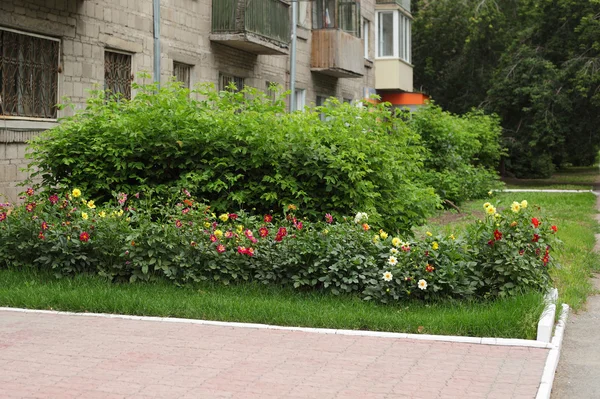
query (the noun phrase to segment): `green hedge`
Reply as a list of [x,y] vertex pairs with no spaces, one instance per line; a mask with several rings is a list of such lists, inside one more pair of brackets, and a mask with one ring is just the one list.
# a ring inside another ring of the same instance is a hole
[[248,88],[238,93],[204,87],[193,93],[172,84],[158,89],[154,86],[136,86],[137,94],[133,100],[108,100],[102,91],[94,92],[86,109],[33,142],[31,148],[32,163],[45,187],[65,186],[81,188],[99,203],[107,200],[115,192],[153,191],[158,199],[163,198],[171,186],[183,187],[212,205],[215,210],[239,209],[254,210],[261,213],[280,212],[290,203],[299,206],[303,215],[314,216],[329,212],[337,216],[358,211],[368,212],[374,222],[392,231],[406,231],[432,213],[439,201],[438,196],[420,180],[425,149],[421,146],[418,135],[384,106],[369,105],[362,109],[332,100],[324,106],[290,114],[285,112],[283,100],[275,102],[256,89]]

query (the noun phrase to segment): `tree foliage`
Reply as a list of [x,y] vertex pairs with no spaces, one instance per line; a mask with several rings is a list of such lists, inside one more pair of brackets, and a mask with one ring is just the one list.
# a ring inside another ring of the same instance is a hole
[[454,112],[463,113],[475,107],[496,113],[502,118],[504,142],[509,151],[505,164],[507,172],[519,176],[545,177],[552,173],[554,167],[568,163],[576,165],[591,165],[600,147],[600,135],[597,128],[600,122],[600,0],[418,0],[415,5],[414,50],[416,86],[429,93],[441,106]]

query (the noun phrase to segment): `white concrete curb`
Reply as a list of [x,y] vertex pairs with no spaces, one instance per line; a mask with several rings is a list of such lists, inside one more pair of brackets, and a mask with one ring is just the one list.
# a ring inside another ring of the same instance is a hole
[[549,399],[551,392],[559,359],[567,320],[569,311],[569,307],[567,304],[563,304],[560,318],[557,324],[554,336],[552,340],[552,348],[549,353],[546,361],[541,381],[536,398],[537,399]]
[[493,190],[491,191],[498,192],[540,192],[545,193],[543,192],[552,193],[591,193],[595,194],[593,190],[580,190],[558,189],[503,189],[501,190]]
[[310,333],[364,336],[387,338],[395,338],[432,341],[439,341],[488,345],[503,346],[511,346],[550,349],[554,347],[553,343],[522,339],[490,338],[455,336],[429,335],[384,332],[353,330],[327,329],[279,326],[262,324],[200,320],[191,319],[138,316],[110,314],[66,312],[46,310],[24,309],[20,308],[0,307],[0,311],[6,311],[26,313],[33,313],[57,315],[66,315],[88,317],[93,317],[160,322],[180,323],[215,326],[233,328],[246,328],[294,331]]
[[552,288],[546,295],[544,299],[546,304],[546,306],[542,314],[538,323],[537,334],[537,341],[546,342],[550,342],[552,338],[552,334],[553,330],[556,311],[556,303],[558,299],[558,291],[556,288]]

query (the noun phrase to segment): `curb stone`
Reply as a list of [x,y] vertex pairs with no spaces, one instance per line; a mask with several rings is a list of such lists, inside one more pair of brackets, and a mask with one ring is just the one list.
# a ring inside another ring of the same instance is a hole
[[536,398],[537,399],[549,399],[551,394],[553,384],[562,346],[563,338],[570,307],[566,304],[563,304],[560,318],[557,324],[554,336],[552,340],[552,348],[549,353],[546,361],[541,381]]

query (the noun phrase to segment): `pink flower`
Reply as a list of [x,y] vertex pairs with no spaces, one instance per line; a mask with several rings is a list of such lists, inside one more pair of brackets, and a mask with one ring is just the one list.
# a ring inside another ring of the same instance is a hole
[[234,233],[232,231],[228,231],[224,233],[224,237],[228,239],[230,239],[234,237]]
[[128,197],[127,194],[123,193],[119,193],[118,196],[118,203],[122,205],[126,202]]
[[325,216],[326,222],[330,224],[333,222],[333,218],[331,214],[327,213]]
[[31,202],[33,203],[28,203],[25,208],[26,208],[27,212],[33,212],[34,208],[35,210],[36,204],[35,202]]
[[175,224],[177,228],[181,228],[183,225],[183,224],[180,220],[176,220]]
[[49,197],[49,202],[53,205],[54,205],[59,201],[59,197],[55,194],[54,194]]
[[226,250],[225,246],[221,244],[217,245],[216,249],[219,254],[224,253]]
[[210,240],[211,242],[215,242],[218,241],[218,238],[213,234],[210,235]]
[[48,230],[49,227],[46,221],[43,221],[41,225],[42,230]]
[[183,192],[187,197],[191,197],[191,196],[190,192],[186,189],[181,190],[183,191]]
[[248,238],[249,238],[249,239],[253,237],[253,232],[252,234],[251,230],[247,229],[244,231],[244,235]]
[[229,213],[231,214],[228,214],[229,219],[233,220],[237,220],[238,216],[238,215],[234,213]]
[[2,212],[1,214],[0,212],[0,222],[4,221],[7,217],[7,213],[6,212]]
[[182,214],[184,214],[184,215],[188,213],[189,213],[190,209],[191,208],[185,208],[182,210]]
[[299,230],[301,230],[303,227],[303,223],[301,222],[297,222],[299,223],[295,224],[295,227]]
[[29,188],[26,190],[26,194],[29,196],[33,196],[35,193],[33,189],[34,188]]

